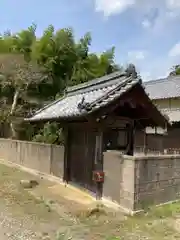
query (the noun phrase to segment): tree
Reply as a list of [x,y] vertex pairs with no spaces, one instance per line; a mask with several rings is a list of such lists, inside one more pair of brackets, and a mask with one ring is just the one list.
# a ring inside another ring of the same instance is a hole
[[36,40],[36,34],[35,36],[37,26],[35,25],[37,24],[32,24],[27,30],[23,30],[20,32],[12,36],[13,42],[12,41],[13,52],[15,52],[23,54],[24,58],[24,59],[26,62],[30,62],[32,60],[31,56],[32,50],[32,46]]
[[114,62],[114,53],[115,49],[113,48],[103,53],[99,56],[94,53],[90,53],[89,49],[92,41],[91,36],[89,32],[84,35],[79,41],[75,42],[74,36],[73,32],[71,28],[67,28],[61,29],[56,32],[55,33],[54,28],[51,24],[44,32],[43,36],[37,41],[33,47],[33,57],[37,60],[39,65],[43,67],[46,73],[52,80],[53,84],[50,86],[43,84],[43,86],[40,86],[41,92],[43,91],[47,93],[47,97],[53,97],[55,98],[57,94],[62,94],[66,85],[76,85],[76,84],[88,81],[94,78],[100,77],[106,74],[111,73],[120,69]]
[[169,76],[173,76],[180,75],[180,65],[176,65],[174,66],[173,66],[169,75]]
[[55,122],[49,123],[49,122],[45,124],[43,128],[39,130],[37,134],[33,137],[33,141],[38,142],[45,142],[51,144],[62,144],[64,143],[63,132],[62,128],[60,128],[59,124]]
[[[79,58],[75,64],[73,68],[73,73],[72,75],[70,84],[73,85],[91,80],[91,79],[96,78],[112,73],[123,69],[114,63],[114,53],[115,49],[111,48],[103,53],[99,56],[98,55],[94,53],[84,54],[83,57],[80,54]],[[88,41],[87,40],[87,45],[85,49],[88,53],[87,49],[89,49],[90,43],[92,42]]]
[[56,32],[55,33],[54,28],[51,24],[44,32],[42,37],[36,41],[33,47],[33,58],[35,58],[40,66],[44,69],[45,72],[52,81],[52,85],[46,85],[44,84],[39,87],[48,97],[55,98],[57,93],[62,93],[65,87],[67,82],[71,77],[73,66],[77,58],[75,48],[75,43],[72,29],[70,28],[61,29]]
[[0,116],[3,121],[10,121],[13,138],[15,135],[15,129],[12,120],[12,116],[25,117],[27,113],[35,110],[48,102],[53,100],[62,95],[67,85],[74,85],[91,80],[121,69],[118,65],[115,64],[114,57],[115,49],[113,48],[106,51],[101,54],[91,53],[90,48],[92,40],[89,32],[77,41],[75,41],[73,30],[70,28],[65,28],[55,31],[53,26],[49,25],[45,30],[43,34],[40,38],[36,38],[36,25],[32,24],[29,28],[13,34],[9,30],[0,36],[0,70],[1,74],[0,83],[0,101],[1,103]]
[[[0,71],[1,77],[0,82],[2,91],[2,93],[4,89],[8,89],[8,88],[12,90],[13,94],[11,106],[9,110],[9,112],[7,112],[7,117],[19,116],[24,115],[21,111],[22,106],[21,105],[19,110],[18,107],[18,103],[19,99],[22,103],[23,98],[26,101],[27,92],[30,85],[34,83],[38,83],[43,80],[42,79],[42,75],[37,67],[33,64],[24,60],[24,56],[22,55],[13,55],[8,54],[1,59],[0,60]],[[10,123],[10,124],[12,132],[12,138],[16,138],[16,133],[13,122]]]

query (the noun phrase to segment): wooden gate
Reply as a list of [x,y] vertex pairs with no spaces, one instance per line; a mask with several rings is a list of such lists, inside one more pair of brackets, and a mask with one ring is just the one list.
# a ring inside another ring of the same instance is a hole
[[96,133],[91,131],[85,131],[81,129],[77,129],[75,130],[70,130],[69,134],[68,161],[69,175],[70,181],[71,181],[91,191],[95,192],[95,185],[92,179],[92,175],[93,171],[95,168],[95,147]]

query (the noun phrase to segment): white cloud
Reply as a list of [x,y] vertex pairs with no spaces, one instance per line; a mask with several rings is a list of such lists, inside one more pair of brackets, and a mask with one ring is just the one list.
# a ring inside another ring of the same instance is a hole
[[[126,61],[134,63],[139,69],[143,79],[147,80],[151,79],[155,79],[162,76],[167,76],[168,72],[172,66],[178,63],[178,58],[175,56],[180,56],[180,42],[175,45],[170,51],[160,55],[158,55],[158,49],[161,46],[157,45],[162,43],[162,40],[167,42],[173,39],[173,35],[177,32],[177,26],[180,21],[180,0],[153,0],[149,1],[145,0],[93,0],[95,4],[95,10],[102,13],[104,16],[109,17],[116,14],[121,14],[128,10],[132,11],[128,15],[135,21],[145,29],[133,42],[132,46],[128,46],[129,43],[125,44],[127,51],[136,47],[134,51],[129,51],[128,56],[124,57]],[[146,51],[142,51],[141,49],[148,49],[148,54]],[[155,51],[153,54],[153,48]]]
[[166,0],[166,4],[169,9],[175,9],[180,8],[180,1],[178,0]]
[[151,23],[148,19],[144,19],[142,22],[142,26],[145,28],[147,28],[151,27]]
[[[144,28],[152,28],[157,25],[158,31],[157,29],[158,32],[160,27],[164,26],[170,21],[176,18],[180,18],[180,0],[153,0],[149,1],[145,0],[93,0],[95,4],[95,10],[104,14],[104,16],[109,17],[112,15],[119,14],[131,8],[132,9],[133,7],[133,12],[134,13],[139,15],[141,19],[141,23]],[[156,12],[155,14],[153,13]]]
[[147,58],[143,61],[135,63],[140,71],[140,75],[141,75],[143,80],[145,81],[150,80],[167,77],[169,74],[173,66],[179,63],[178,58],[168,57],[168,53],[164,53],[163,55],[156,55],[148,53],[148,58]]
[[129,60],[131,60],[133,62],[139,60],[143,60],[145,57],[145,52],[144,51],[134,50],[135,51],[130,51],[128,52],[128,56]]
[[169,54],[170,57],[175,57],[180,56],[180,42],[178,43],[177,43],[170,49]]
[[115,14],[120,13],[124,11],[135,4],[136,0],[95,0],[95,7],[96,11],[103,12],[103,13],[105,16],[109,16]]

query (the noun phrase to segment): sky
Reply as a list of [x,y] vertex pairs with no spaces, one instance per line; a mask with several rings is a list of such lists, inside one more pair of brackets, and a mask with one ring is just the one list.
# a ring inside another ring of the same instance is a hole
[[25,29],[33,23],[37,23],[37,35],[41,35],[46,27],[50,24],[54,25],[55,29],[66,27],[72,27],[77,40],[87,32],[91,32],[92,38],[92,42],[91,51],[102,52],[114,46],[116,49],[116,63],[126,66],[129,62],[135,64],[144,81],[165,77],[168,73],[173,65],[180,63],[180,0],[55,0],[51,1],[37,0],[26,1],[18,0],[0,0],[0,33],[9,30],[16,32]]

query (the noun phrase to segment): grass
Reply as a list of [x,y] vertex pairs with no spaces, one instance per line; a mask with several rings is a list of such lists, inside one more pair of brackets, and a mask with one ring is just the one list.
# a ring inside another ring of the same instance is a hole
[[[51,192],[48,187],[53,185],[53,183],[31,175],[16,168],[10,167],[0,164],[0,211],[9,216],[10,214],[13,218],[22,222],[21,227],[21,231],[29,229],[42,236],[37,235],[37,239],[62,240],[78,240],[82,239],[89,240],[137,240],[141,239],[158,240],[180,239],[180,231],[175,227],[177,222],[180,218],[180,202],[164,205],[156,208],[154,207],[150,208],[148,212],[137,215],[132,217],[126,216],[119,212],[109,211],[103,210],[97,213],[97,211],[89,213],[88,211],[83,214],[78,215],[77,209],[80,207],[73,202],[64,198],[63,194],[55,195]],[[19,181],[23,179],[30,179],[37,180],[40,184],[34,189],[29,190],[23,189]],[[15,228],[14,232],[18,230]],[[51,199],[48,198],[50,195]]]

